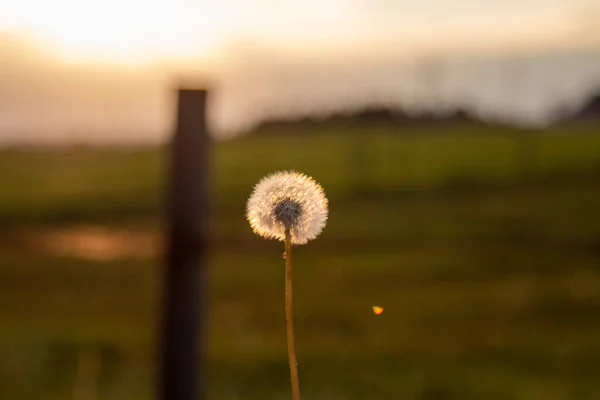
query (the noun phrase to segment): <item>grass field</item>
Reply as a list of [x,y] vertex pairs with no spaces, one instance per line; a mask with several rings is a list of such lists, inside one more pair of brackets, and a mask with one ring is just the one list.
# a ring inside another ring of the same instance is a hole
[[[290,397],[284,326],[282,245],[253,236],[244,217],[244,204],[254,183],[267,172],[293,168],[314,176],[325,188],[331,204],[330,222],[319,239],[295,250],[295,297],[298,357],[303,397],[308,400],[363,399],[454,399],[577,400],[600,399],[600,135],[574,128],[568,131],[529,134],[524,140],[518,132],[461,130],[400,136],[378,128],[363,132],[329,132],[325,135],[257,136],[216,144],[214,158],[213,234],[209,336],[209,394],[211,399],[286,399]],[[85,375],[86,360],[100,364],[95,391],[99,399],[150,399],[155,388],[155,342],[159,282],[162,185],[167,163],[163,149],[92,149],[29,151],[0,150],[0,363],[0,399],[72,399]],[[72,239],[57,241],[66,232],[89,236],[87,245]],[[134,248],[110,256],[112,248],[128,243]],[[375,303],[386,309],[379,317],[370,310]]]

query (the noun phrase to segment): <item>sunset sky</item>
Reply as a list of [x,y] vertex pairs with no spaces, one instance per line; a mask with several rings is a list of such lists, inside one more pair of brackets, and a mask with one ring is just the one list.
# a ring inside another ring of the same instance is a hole
[[[306,0],[101,0],[1,0],[0,5],[0,47],[4,65],[0,73],[0,142],[18,128],[26,131],[70,127],[75,130],[106,130],[113,126],[164,127],[168,117],[164,100],[158,100],[174,76],[182,71],[202,72],[218,78],[220,86],[219,114],[225,125],[238,125],[256,118],[280,104],[293,107],[285,98],[310,104],[332,104],[343,98],[372,95],[377,88],[388,89],[401,72],[400,61],[432,56],[452,57],[477,55],[548,54],[583,49],[594,52],[600,49],[600,4],[595,0]],[[490,98],[489,89],[480,89],[482,96]],[[80,106],[81,112],[72,114],[73,105]],[[584,71],[593,70],[588,64],[580,64]],[[28,118],[34,111],[37,119]]]
[[0,28],[24,34],[51,50],[56,55],[66,59],[140,63],[169,58],[193,58],[214,55],[233,42],[252,40],[299,52],[306,51],[382,48],[396,45],[418,50],[423,49],[446,50],[450,49],[505,50],[515,47],[551,48],[558,45],[588,41],[581,34],[592,19],[586,22],[585,17],[594,8],[595,0],[423,0],[417,1],[395,0],[165,0],[110,0],[96,1],[74,0],[3,0],[0,4]]

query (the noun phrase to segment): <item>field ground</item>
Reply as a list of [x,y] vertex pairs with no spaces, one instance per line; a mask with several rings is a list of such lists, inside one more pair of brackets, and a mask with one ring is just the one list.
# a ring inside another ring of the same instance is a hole
[[[379,128],[368,132],[331,132],[327,135],[257,136],[216,144],[214,162],[213,225],[209,333],[209,393],[211,399],[289,399],[284,317],[282,245],[253,236],[244,217],[244,204],[253,184],[265,174],[280,169],[295,169],[314,176],[325,188],[331,203],[330,222],[320,238],[295,251],[295,297],[298,356],[303,397],[308,400],[363,399],[453,399],[577,400],[600,399],[600,142],[600,134],[575,130],[522,136],[517,132],[456,130],[427,135],[394,135]],[[99,399],[151,399],[155,383],[156,314],[159,292],[161,187],[167,163],[162,149],[67,149],[32,151],[0,150],[0,365],[0,399],[69,399],[85,379],[85,365],[100,365],[96,390]],[[376,303],[386,310],[378,317],[370,309]]]

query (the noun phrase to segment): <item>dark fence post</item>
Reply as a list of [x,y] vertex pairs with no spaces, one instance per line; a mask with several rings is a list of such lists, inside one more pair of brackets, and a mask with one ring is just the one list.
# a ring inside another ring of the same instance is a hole
[[171,144],[168,183],[166,257],[163,278],[164,284],[160,352],[159,396],[161,400],[198,400],[204,398],[203,363],[204,354],[202,334],[206,331],[202,326],[205,314],[204,309],[208,243],[209,152],[210,140],[207,132],[206,109],[207,90],[180,89],[178,93],[177,120],[176,131]]

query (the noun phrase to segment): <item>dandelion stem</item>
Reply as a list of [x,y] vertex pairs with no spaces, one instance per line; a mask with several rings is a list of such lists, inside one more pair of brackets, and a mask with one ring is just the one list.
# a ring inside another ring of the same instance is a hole
[[286,227],[285,232],[285,249],[286,271],[285,289],[286,297],[286,320],[287,340],[289,361],[291,378],[292,394],[293,400],[300,400],[299,379],[298,377],[297,362],[295,347],[293,316],[293,306],[292,283],[292,249],[290,229]]

